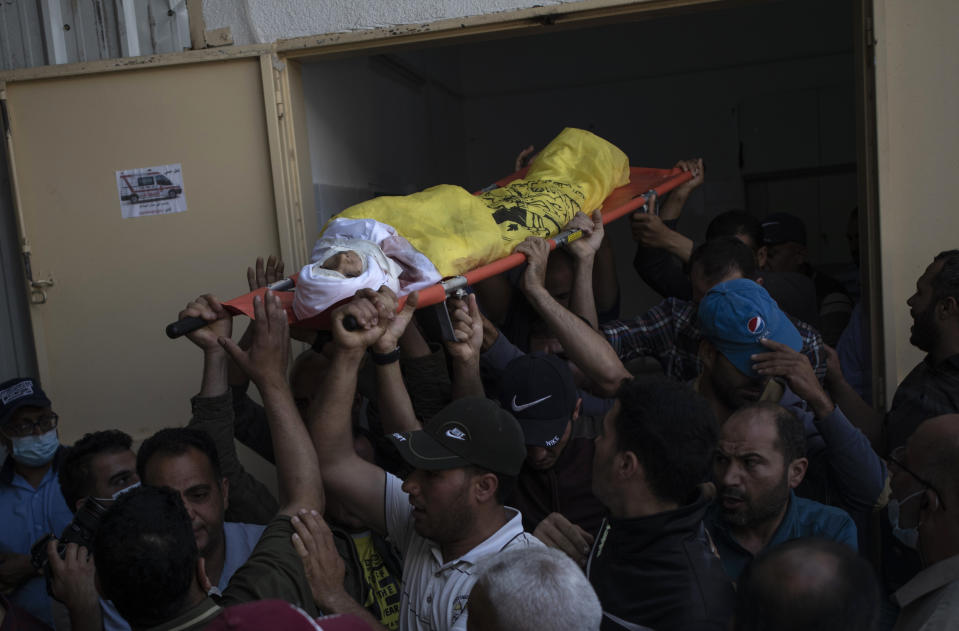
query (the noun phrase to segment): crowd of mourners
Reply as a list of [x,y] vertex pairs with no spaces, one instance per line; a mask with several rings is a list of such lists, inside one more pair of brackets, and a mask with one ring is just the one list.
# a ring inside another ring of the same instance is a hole
[[[912,344],[928,354],[896,388],[889,411],[873,408],[870,318],[854,265],[844,277],[811,266],[803,221],[781,212],[761,220],[737,209],[716,216],[699,245],[677,230],[684,204],[705,178],[701,159],[678,163],[693,178],[631,218],[636,273],[664,299],[642,315],[619,314],[619,288],[640,280],[618,277],[599,212],[572,220],[584,236],[551,253],[546,240],[530,237],[516,248],[528,258],[524,266],[458,293],[438,308],[416,309],[416,293],[402,304],[388,287],[364,289],[333,310],[330,331],[291,326],[276,294],[268,291],[254,301],[255,317],[235,342],[233,318],[212,294],[198,297],[179,313],[208,322],[188,336],[202,356],[202,380],[186,427],[176,419],[134,448],[130,435],[107,426],[62,446],[54,393],[26,376],[0,383],[0,433],[4,451],[0,487],[0,630],[242,629],[572,630],[953,629],[959,621],[959,249],[934,256],[909,299]],[[276,485],[267,485],[243,468],[236,440],[276,466]],[[251,291],[283,278],[283,264],[272,257],[247,271]],[[848,223],[851,259],[859,262],[856,215]],[[310,347],[291,358],[291,337]]]

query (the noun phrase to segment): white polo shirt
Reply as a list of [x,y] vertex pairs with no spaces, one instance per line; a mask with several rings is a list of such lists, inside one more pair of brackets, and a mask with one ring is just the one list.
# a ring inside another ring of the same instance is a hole
[[475,566],[481,561],[506,549],[528,546],[543,546],[541,542],[530,534],[523,531],[521,514],[517,510],[507,507],[512,516],[506,524],[480,544],[459,558],[444,563],[439,545],[415,533],[408,495],[401,489],[402,481],[387,472],[385,496],[385,513],[387,532],[393,544],[403,557],[403,583],[400,607],[400,629],[406,631],[466,631],[466,603],[475,579]]

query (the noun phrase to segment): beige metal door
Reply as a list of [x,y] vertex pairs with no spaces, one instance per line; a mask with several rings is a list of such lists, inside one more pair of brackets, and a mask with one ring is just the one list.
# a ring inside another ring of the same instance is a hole
[[[198,391],[202,356],[187,340],[168,341],[162,329],[191,298],[208,291],[226,299],[245,291],[245,269],[258,254],[279,253],[279,248],[260,60],[253,58],[11,83],[6,88],[23,235],[32,246],[32,270],[34,279],[53,278],[43,303],[30,306],[42,382],[62,419],[61,439],[69,443],[88,430],[121,428],[139,440],[163,426],[184,424],[189,416],[189,397]],[[171,164],[181,164],[187,212],[123,219],[115,171]]]

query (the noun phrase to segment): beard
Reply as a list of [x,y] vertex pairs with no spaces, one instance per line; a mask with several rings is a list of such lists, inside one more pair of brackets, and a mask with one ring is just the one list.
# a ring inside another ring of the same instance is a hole
[[938,333],[935,326],[934,317],[934,305],[931,305],[924,310],[916,315],[914,319],[914,323],[911,330],[910,343],[924,352],[930,352],[935,348],[938,343]]
[[433,508],[427,518],[421,522],[414,522],[414,528],[418,534],[439,544],[444,544],[459,540],[472,526],[475,520],[475,511],[469,504],[466,495],[467,484],[464,483],[463,492],[456,495],[450,505],[441,509]]
[[775,486],[751,499],[744,493],[736,489],[721,489],[719,496],[721,501],[723,496],[732,497],[743,500],[743,506],[737,510],[730,510],[722,509],[722,516],[726,522],[735,526],[753,526],[774,518],[780,513],[788,501],[790,489],[788,481],[788,470],[784,470],[782,478]]

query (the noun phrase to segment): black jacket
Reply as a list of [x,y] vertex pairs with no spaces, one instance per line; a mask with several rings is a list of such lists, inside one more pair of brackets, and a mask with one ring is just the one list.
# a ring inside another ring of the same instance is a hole
[[726,630],[732,615],[735,597],[732,583],[725,573],[703,523],[703,518],[710,501],[700,494],[694,502],[672,511],[635,519],[606,518],[597,536],[587,566],[587,574],[598,595],[604,610],[602,630],[636,629],[646,627],[659,631],[682,630]]

